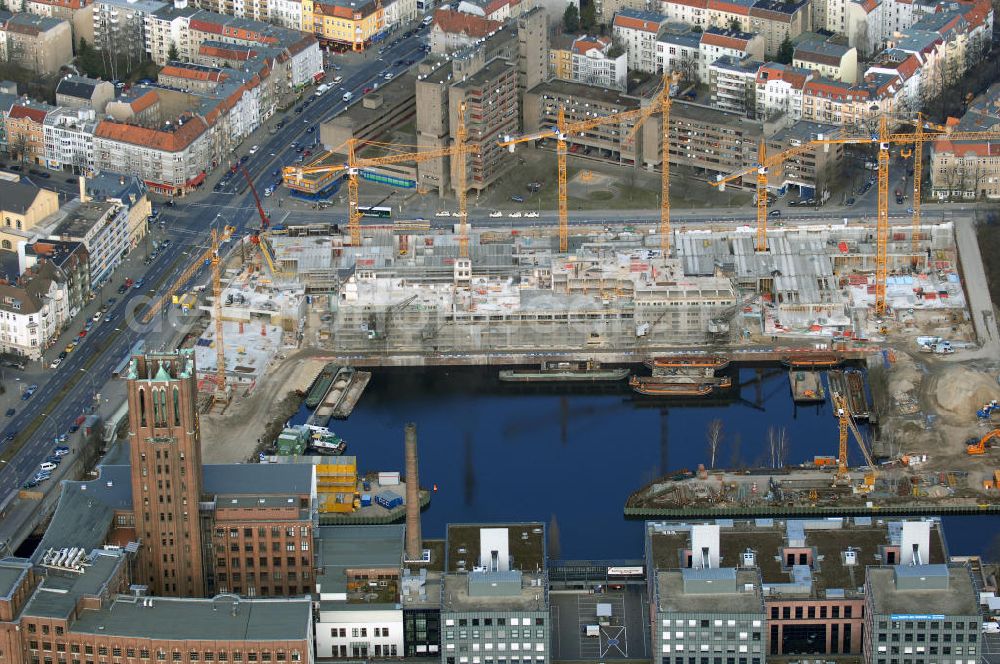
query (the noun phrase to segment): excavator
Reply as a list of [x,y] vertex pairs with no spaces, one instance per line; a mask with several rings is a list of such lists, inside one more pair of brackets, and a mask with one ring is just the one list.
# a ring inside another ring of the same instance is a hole
[[1000,429],[994,429],[985,435],[976,442],[974,438],[969,441],[967,445],[966,451],[968,455],[984,455],[986,452],[988,443],[995,438],[1000,437]]

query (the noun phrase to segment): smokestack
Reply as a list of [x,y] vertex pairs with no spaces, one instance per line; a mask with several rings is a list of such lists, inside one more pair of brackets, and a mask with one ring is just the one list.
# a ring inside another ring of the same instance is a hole
[[86,180],[85,176],[81,175],[79,177],[79,196],[81,203],[85,203],[90,200],[86,192]]
[[420,560],[423,554],[421,530],[418,466],[416,426],[412,423],[408,423],[405,428],[405,462],[406,484],[406,528],[405,551],[407,560]]

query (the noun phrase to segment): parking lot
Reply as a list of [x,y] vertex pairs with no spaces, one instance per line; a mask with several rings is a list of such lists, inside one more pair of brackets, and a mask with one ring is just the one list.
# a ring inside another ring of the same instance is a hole
[[1000,634],[990,633],[985,633],[982,635],[981,654],[983,664],[1000,664]]
[[[649,641],[647,633],[647,620],[648,610],[645,587],[641,585],[629,585],[623,589],[597,593],[582,591],[554,591],[550,592],[553,620],[553,660],[566,660],[649,659]],[[611,616],[607,625],[599,625],[598,636],[586,636],[587,625],[598,625],[597,608],[598,603],[611,605]]]

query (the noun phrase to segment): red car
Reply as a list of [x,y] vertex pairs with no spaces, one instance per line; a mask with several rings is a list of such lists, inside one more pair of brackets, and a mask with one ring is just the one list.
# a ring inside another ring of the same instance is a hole
[[308,150],[308,149],[303,152],[303,156],[309,157],[312,153],[311,150]]
[[373,91],[374,88],[370,87],[366,87],[363,91],[363,94],[367,94]]
[[83,338],[87,335],[87,331],[85,330],[81,330],[78,336],[80,337],[78,338]]

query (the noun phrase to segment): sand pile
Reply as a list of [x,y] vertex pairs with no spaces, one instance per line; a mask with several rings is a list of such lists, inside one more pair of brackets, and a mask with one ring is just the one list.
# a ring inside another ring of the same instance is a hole
[[948,414],[961,418],[974,418],[977,410],[992,399],[1000,398],[1000,390],[994,378],[989,374],[964,367],[954,366],[943,370],[937,378],[934,395],[942,414]]

